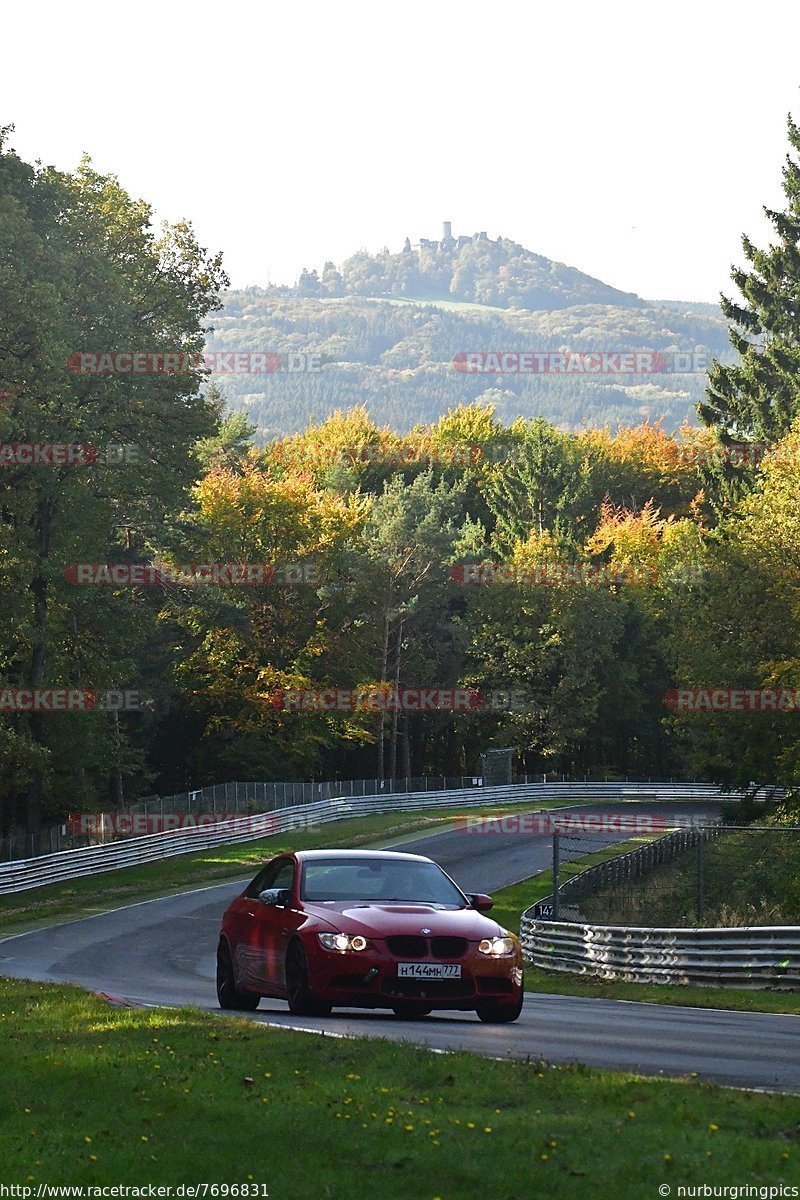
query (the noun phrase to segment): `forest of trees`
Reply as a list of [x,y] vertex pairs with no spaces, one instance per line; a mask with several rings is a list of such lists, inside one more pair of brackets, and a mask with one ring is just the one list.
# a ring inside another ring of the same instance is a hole
[[492,404],[500,420],[510,423],[518,416],[543,417],[564,430],[607,424],[614,426],[661,418],[665,428],[676,433],[686,422],[696,422],[695,406],[704,398],[705,370],[644,375],[466,374],[454,368],[454,356],[467,351],[650,351],[696,355],[699,366],[715,357],[733,363],[722,313],[710,306],[619,305],[592,301],[544,311],[504,310],[473,304],[396,300],[358,295],[336,299],[280,294],[281,289],[250,289],[227,292],[208,339],[209,352],[243,351],[318,356],[314,372],[226,373],[216,377],[232,410],[245,412],[255,427],[258,442],[298,431],[338,410],[365,406],[376,421],[406,433],[419,423],[434,423],[451,408],[479,401]]
[[[456,398],[444,386],[436,418],[424,420],[402,390],[404,373],[420,369],[395,333],[433,345],[439,362],[468,347],[445,311],[375,304],[371,323],[343,300],[309,312],[305,327],[277,301],[255,297],[290,348],[309,350],[310,329],[361,339],[365,364],[384,338],[405,420],[378,419],[373,406],[344,403],[259,440],[250,401],[237,411],[200,370],[96,375],[69,369],[76,352],[198,355],[227,283],[219,258],[202,249],[185,223],[153,233],[150,210],[86,162],[72,175],[25,163],[0,140],[0,443],[90,444],[100,452],[83,461],[31,465],[2,458],[0,519],[3,698],[22,688],[132,689],[143,699],[133,711],[0,711],[0,826],[35,828],[66,813],[229,779],[288,779],[474,773],[483,749],[514,745],[526,770],[707,778],[731,786],[795,783],[800,753],[800,715],[794,711],[681,712],[668,702],[673,689],[799,689],[800,685],[800,511],[797,504],[800,425],[800,132],[790,123],[785,212],[772,214],[777,243],[765,252],[744,241],[749,268],[734,275],[741,299],[724,303],[735,354],[721,355],[715,318],[668,308],[664,337],[678,342],[705,322],[705,344],[718,352],[698,425],[640,418],[621,426],[565,430],[541,416],[508,415],[500,385]],[[291,689],[467,688],[525,696],[518,710],[464,712],[286,711],[274,698]],[[200,586],[181,577],[181,563],[302,566],[303,580]],[[162,564],[153,586],[79,586],[77,563]],[[515,571],[517,583],[463,584],[463,564],[497,564]],[[608,569],[595,580],[569,572],[578,563]],[[653,311],[637,301],[627,310],[631,327]],[[265,348],[263,329],[251,321],[249,348]],[[541,331],[554,313],[530,313]],[[564,398],[580,395],[564,378]]]

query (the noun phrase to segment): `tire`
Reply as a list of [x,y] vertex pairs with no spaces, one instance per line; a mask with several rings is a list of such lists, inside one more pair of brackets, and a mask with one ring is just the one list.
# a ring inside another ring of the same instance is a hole
[[485,1001],[475,1006],[477,1014],[482,1023],[510,1023],[518,1019],[522,1011],[524,996],[521,994],[517,1003],[505,1003],[497,1001]]
[[412,1002],[405,1002],[392,1005],[392,1010],[397,1018],[405,1020],[413,1020],[423,1018],[430,1014],[432,1008],[424,1005]]
[[217,951],[216,986],[219,1007],[225,1010],[246,1011],[253,1011],[258,1007],[261,997],[254,993],[238,991],[236,987],[231,955],[227,942],[221,941]]
[[286,961],[286,980],[287,998],[290,1011],[293,1015],[308,1016],[326,1016],[330,1014],[332,1006],[314,999],[309,986],[307,957],[300,941],[294,941],[289,948]]

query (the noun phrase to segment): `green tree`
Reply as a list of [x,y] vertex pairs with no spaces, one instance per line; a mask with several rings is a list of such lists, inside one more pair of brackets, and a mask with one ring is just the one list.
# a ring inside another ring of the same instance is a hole
[[775,230],[777,241],[766,250],[758,249],[746,235],[741,242],[750,269],[734,268],[731,275],[743,299],[739,301],[721,297],[722,309],[730,324],[729,337],[740,361],[729,366],[715,360],[711,368],[705,402],[698,407],[704,423],[717,426],[723,441],[750,438],[774,442],[786,434],[800,409],[800,163],[795,156],[800,154],[800,128],[788,117],[789,152],[782,173],[787,206],[783,211],[764,210]]
[[[226,281],[219,259],[200,249],[187,223],[152,231],[150,207],[126,195],[115,178],[99,175],[86,160],[74,175],[24,164],[7,145],[7,132],[0,144],[0,379],[4,403],[0,415],[0,441],[90,444],[98,448],[97,461],[80,465],[9,467],[0,478],[1,589],[17,594],[11,625],[2,632],[3,681],[14,687],[70,686],[97,689],[138,684],[134,648],[142,643],[134,595],[120,601],[103,589],[83,594],[65,581],[65,566],[74,561],[103,561],[115,550],[137,551],[158,537],[182,503],[196,469],[191,446],[214,431],[216,416],[201,394],[197,372],[94,375],[75,372],[73,355],[88,352],[200,355],[205,321]],[[2,823],[23,822],[34,832],[43,816],[84,795],[91,782],[102,791],[120,738],[119,725],[101,713],[47,715],[35,712],[4,715],[4,739],[15,767],[2,792]],[[110,632],[105,619],[115,606],[118,619]],[[110,447],[133,447],[131,455],[120,458]]]

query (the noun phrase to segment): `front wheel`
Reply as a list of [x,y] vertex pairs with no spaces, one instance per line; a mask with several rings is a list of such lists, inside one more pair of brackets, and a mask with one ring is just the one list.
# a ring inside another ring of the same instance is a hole
[[310,1016],[326,1016],[330,1014],[332,1006],[315,1000],[311,994],[308,976],[308,965],[306,955],[301,943],[295,940],[289,948],[286,963],[286,982],[287,996],[290,1012],[295,1015]]
[[521,993],[518,1002],[509,1004],[496,1001],[484,1001],[476,1006],[477,1015],[482,1022],[489,1023],[509,1023],[517,1020],[521,1013],[523,1005],[523,997]]
[[217,953],[216,986],[218,1000],[220,1007],[225,1010],[253,1011],[257,1008],[260,1001],[260,996],[256,994],[237,990],[230,951],[227,943],[223,941],[219,945]]

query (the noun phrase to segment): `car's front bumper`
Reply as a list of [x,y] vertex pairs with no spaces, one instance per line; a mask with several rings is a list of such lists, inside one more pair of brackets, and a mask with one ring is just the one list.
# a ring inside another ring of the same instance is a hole
[[[496,958],[480,954],[476,948],[460,958],[436,960],[461,966],[461,977],[457,979],[430,979],[406,978],[398,976],[398,963],[409,959],[392,955],[382,946],[374,944],[362,952],[329,952],[315,946],[309,954],[309,978],[315,998],[338,1006],[377,1008],[416,1001],[433,1009],[472,1009],[482,1001],[513,1004],[518,1002],[522,989],[522,953]],[[420,963],[433,961],[419,958]]]

